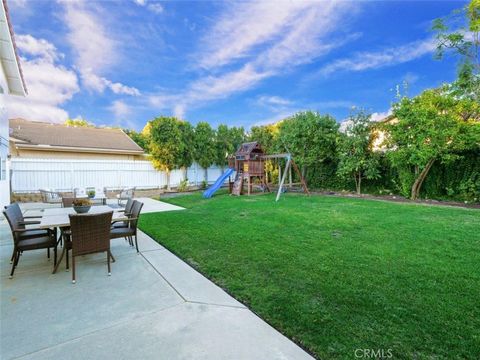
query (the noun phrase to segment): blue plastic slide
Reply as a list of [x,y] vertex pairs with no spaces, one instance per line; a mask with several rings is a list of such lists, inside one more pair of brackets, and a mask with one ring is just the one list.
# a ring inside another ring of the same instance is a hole
[[211,198],[214,193],[222,186],[224,182],[228,177],[232,175],[235,170],[232,168],[228,168],[216,181],[216,182],[203,193],[203,197],[206,198]]

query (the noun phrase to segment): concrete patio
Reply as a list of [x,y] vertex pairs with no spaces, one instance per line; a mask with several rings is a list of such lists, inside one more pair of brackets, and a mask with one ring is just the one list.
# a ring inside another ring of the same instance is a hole
[[[3,219],[0,223],[1,301],[0,358],[61,359],[311,359],[308,354],[218,287],[142,232],[139,237],[140,255],[122,239],[112,240],[111,247],[116,260],[112,265],[112,276],[108,277],[105,256],[101,254],[85,256],[77,260],[77,284],[71,284],[71,273],[65,271],[65,262],[61,264],[58,272],[52,276],[53,260],[47,261],[46,251],[25,252],[21,258],[13,279],[8,279],[12,241],[8,226]],[[145,204],[145,212],[181,210],[177,207],[150,199],[141,199]],[[41,205],[29,204],[23,208],[30,214],[41,213]]]

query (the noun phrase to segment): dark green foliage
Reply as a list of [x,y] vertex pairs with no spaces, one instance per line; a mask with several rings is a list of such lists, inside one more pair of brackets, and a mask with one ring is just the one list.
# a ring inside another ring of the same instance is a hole
[[245,140],[245,133],[243,127],[234,127],[228,128],[228,126],[222,124],[218,126],[215,135],[215,156],[214,163],[222,168],[226,166],[228,161],[228,156],[231,156]]
[[374,135],[371,128],[370,115],[363,111],[351,115],[348,120],[349,124],[347,125],[345,134],[340,138],[338,171],[337,172],[340,177],[354,180],[357,194],[361,194],[361,185],[363,179],[376,179],[380,177],[378,158],[378,153],[371,151],[371,146]]
[[189,122],[185,121],[180,121],[178,124],[181,136],[181,140],[177,162],[177,166],[185,169],[191,166],[193,162],[194,158],[192,149],[194,148],[194,141],[195,137],[194,130],[192,126]]
[[480,202],[480,149],[463,153],[460,159],[453,163],[445,164],[440,164],[436,167],[431,169],[431,173],[425,182],[422,196],[431,199],[445,199]]
[[291,117],[282,121],[279,126],[278,147],[292,154],[297,164],[301,167],[307,168],[315,165],[319,165],[327,161],[333,161],[336,157],[337,140],[339,136],[338,130],[339,126],[334,118],[329,115],[320,115],[319,113],[311,111],[306,111],[297,113]]
[[217,196],[207,200],[196,194],[166,200],[187,208],[183,211],[143,214],[140,220],[140,228],[250,307],[273,326],[311,351],[321,359],[355,359],[354,349],[393,349],[393,359],[479,359],[480,308],[478,301],[480,285],[480,211],[474,210],[332,197],[285,194],[277,204],[273,195],[246,197]]

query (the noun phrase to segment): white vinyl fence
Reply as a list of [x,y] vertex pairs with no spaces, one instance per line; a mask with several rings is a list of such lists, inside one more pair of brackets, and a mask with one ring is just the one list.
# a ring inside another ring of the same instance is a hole
[[[117,189],[134,186],[140,188],[163,188],[167,183],[167,178],[165,172],[155,170],[149,161],[97,160],[45,159],[26,158],[11,158],[11,183],[13,192],[36,192],[40,189],[47,188],[63,191],[69,191],[77,187],[95,187],[113,189]],[[194,163],[187,171],[187,177],[190,185],[199,185],[204,179],[204,169]],[[175,187],[183,180],[184,174],[182,170],[173,170],[170,176],[170,186]],[[213,183],[221,174],[221,168],[211,166],[208,170],[208,182]]]

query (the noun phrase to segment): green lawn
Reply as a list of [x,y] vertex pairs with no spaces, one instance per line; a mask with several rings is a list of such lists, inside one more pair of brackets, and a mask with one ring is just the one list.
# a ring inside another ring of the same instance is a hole
[[188,208],[184,211],[147,214],[142,215],[139,227],[248,306],[272,325],[322,359],[354,358],[354,349],[393,349],[394,358],[443,359],[480,358],[480,210],[383,202],[370,200],[288,194],[275,204],[273,195],[233,197],[222,195],[206,200],[196,194],[171,199],[166,201]]

